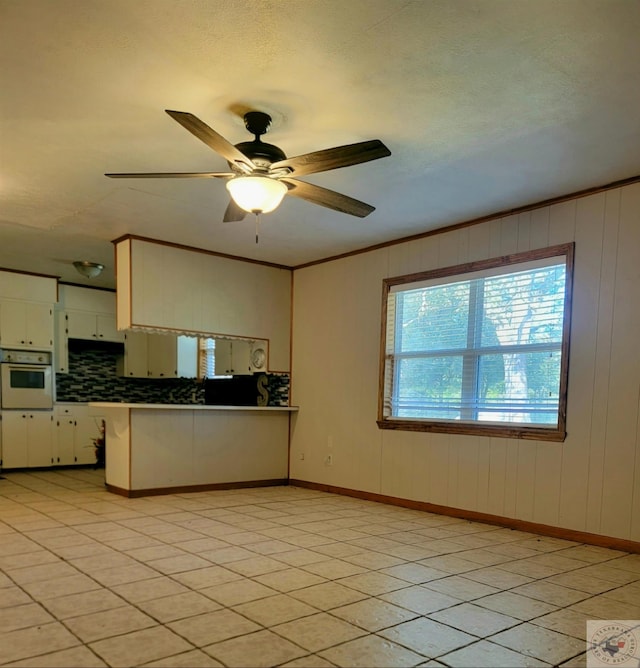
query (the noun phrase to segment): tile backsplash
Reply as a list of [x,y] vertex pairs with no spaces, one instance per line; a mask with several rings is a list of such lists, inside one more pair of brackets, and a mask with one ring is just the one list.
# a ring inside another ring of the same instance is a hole
[[[70,339],[69,344],[69,372],[65,374],[56,374],[56,401],[89,402],[95,401],[110,402],[180,404],[204,404],[204,389],[200,380],[185,378],[172,378],[154,379],[120,377],[117,372],[118,359],[123,355],[124,349],[122,344],[78,340]],[[277,406],[288,405],[289,387],[289,374],[268,374],[269,406]]]

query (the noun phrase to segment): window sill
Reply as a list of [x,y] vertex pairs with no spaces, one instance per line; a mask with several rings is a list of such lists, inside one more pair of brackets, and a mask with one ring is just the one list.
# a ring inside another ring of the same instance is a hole
[[563,442],[566,437],[566,431],[555,428],[544,428],[513,426],[505,426],[478,424],[457,424],[450,422],[433,422],[417,420],[385,419],[376,421],[380,429],[407,431],[469,435],[504,438],[533,440],[555,442]]

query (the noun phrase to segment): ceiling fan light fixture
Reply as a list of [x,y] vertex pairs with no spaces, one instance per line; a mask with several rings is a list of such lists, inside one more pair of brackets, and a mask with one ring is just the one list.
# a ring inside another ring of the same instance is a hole
[[104,265],[98,263],[87,261],[74,261],[73,265],[80,274],[85,277],[91,279],[96,277],[101,274],[104,268]]
[[268,213],[276,209],[281,202],[288,189],[285,183],[278,180],[264,176],[238,176],[228,181],[226,186],[231,196],[237,205],[244,210],[251,213]]

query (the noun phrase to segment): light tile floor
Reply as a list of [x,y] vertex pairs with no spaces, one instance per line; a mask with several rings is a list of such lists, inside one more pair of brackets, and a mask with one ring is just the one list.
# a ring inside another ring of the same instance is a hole
[[102,470],[68,469],[4,473],[0,482],[0,666],[245,666],[477,666],[586,666],[586,619],[640,619],[640,556],[387,505],[293,487],[277,487],[195,493],[128,499],[106,493]]

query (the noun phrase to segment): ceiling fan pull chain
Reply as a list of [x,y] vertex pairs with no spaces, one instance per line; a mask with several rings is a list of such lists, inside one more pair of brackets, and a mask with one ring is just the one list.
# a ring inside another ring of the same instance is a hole
[[259,230],[260,216],[260,212],[255,213],[255,243],[258,244],[259,240]]

